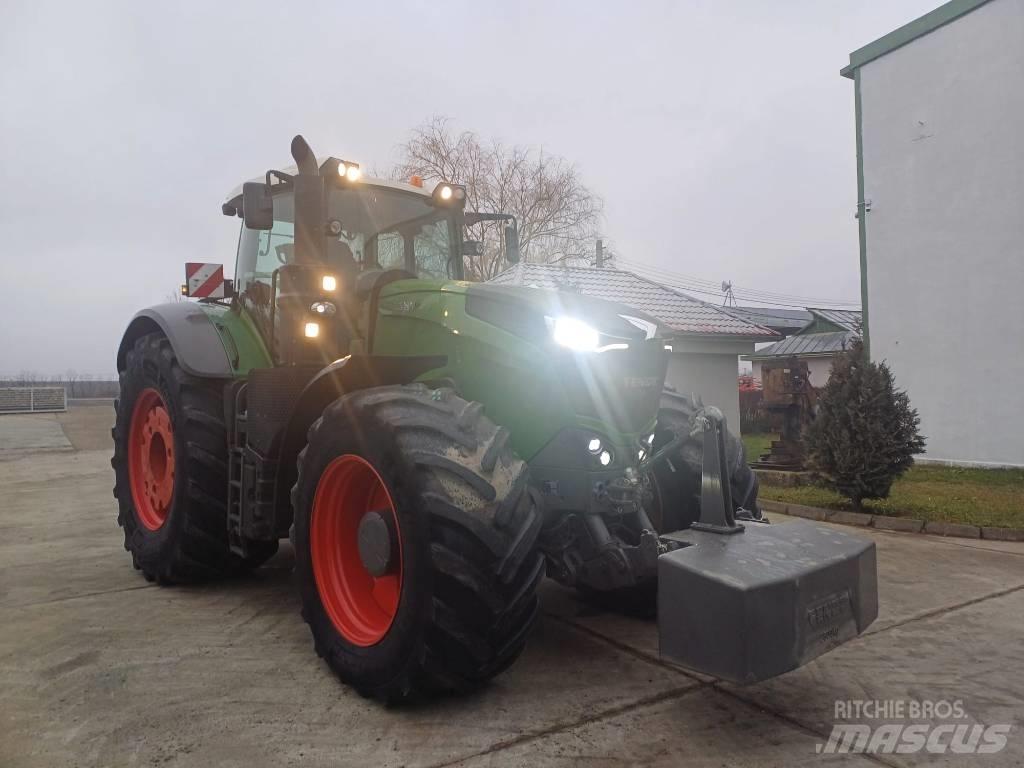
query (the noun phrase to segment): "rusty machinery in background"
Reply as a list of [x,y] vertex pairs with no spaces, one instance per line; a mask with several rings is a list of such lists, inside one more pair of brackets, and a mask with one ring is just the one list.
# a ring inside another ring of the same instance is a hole
[[753,463],[754,467],[787,470],[802,470],[804,466],[804,451],[802,441],[802,430],[814,417],[817,395],[810,381],[810,375],[807,363],[794,357],[777,361],[766,361],[762,364],[761,377],[763,389],[762,406],[769,416],[771,432],[779,434],[779,439],[773,441],[769,452],[760,456],[760,460]]

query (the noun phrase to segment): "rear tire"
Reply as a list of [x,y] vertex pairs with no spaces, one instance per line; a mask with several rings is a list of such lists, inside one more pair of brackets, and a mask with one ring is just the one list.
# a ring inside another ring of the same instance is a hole
[[263,542],[258,555],[243,562],[229,553],[226,528],[227,442],[220,388],[208,381],[184,373],[167,338],[158,332],[141,336],[127,353],[125,369],[120,375],[120,396],[115,403],[114,452],[111,464],[115,472],[114,494],[119,506],[118,522],[124,533],[124,546],[147,580],[163,584],[193,582],[218,577],[238,569],[254,567],[275,553],[277,542]]
[[[364,695],[392,702],[419,692],[464,691],[480,685],[510,666],[522,651],[538,610],[537,588],[544,574],[544,560],[535,546],[542,520],[536,497],[528,487],[527,467],[507,447],[509,432],[486,419],[481,404],[464,401],[450,389],[432,390],[421,384],[381,387],[348,394],[331,404],[309,430],[308,444],[298,458],[298,479],[293,491],[296,568],[304,616],[313,634],[316,651],[340,678]],[[399,553],[370,583],[370,570],[351,547],[345,547],[349,560],[333,557],[322,538],[336,526],[346,526],[351,540],[352,504],[357,504],[356,515],[382,514],[394,527],[390,551]],[[344,481],[339,490],[337,473],[351,471],[362,479]],[[398,598],[391,600],[392,585],[397,583]],[[378,581],[389,579],[386,591]]]

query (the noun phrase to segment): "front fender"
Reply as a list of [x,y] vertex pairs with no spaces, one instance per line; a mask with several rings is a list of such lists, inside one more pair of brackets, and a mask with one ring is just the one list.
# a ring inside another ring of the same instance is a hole
[[275,485],[275,503],[279,535],[286,536],[293,517],[284,510],[291,510],[290,491],[296,479],[296,457],[306,443],[309,427],[330,403],[347,393],[380,386],[410,383],[429,371],[442,368],[447,364],[447,356],[392,356],[350,355],[329,365],[316,374],[305,387],[292,408],[282,439]]

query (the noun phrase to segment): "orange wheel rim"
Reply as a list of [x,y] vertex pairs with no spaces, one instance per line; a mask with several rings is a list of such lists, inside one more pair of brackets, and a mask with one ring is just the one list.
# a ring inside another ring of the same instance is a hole
[[[310,551],[315,580],[322,605],[337,631],[349,642],[357,646],[368,647],[380,642],[390,629],[399,606],[403,577],[401,536],[393,501],[381,477],[370,463],[356,455],[343,455],[333,460],[324,471],[317,485],[310,524]],[[373,575],[364,563],[359,550],[360,525],[368,514],[387,520],[389,529],[393,532],[393,554],[379,575]]]
[[160,529],[166,521],[173,497],[175,462],[173,431],[168,410],[160,393],[155,388],[146,388],[139,395],[133,409],[129,431],[128,450],[129,480],[136,513],[143,526],[152,531]]

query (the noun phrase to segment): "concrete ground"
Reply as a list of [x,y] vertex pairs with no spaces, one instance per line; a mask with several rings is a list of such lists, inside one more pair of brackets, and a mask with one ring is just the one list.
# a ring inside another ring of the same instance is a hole
[[[287,549],[248,578],[197,588],[161,588],[148,584],[133,570],[117,527],[109,459],[110,408],[87,407],[60,416],[0,416],[0,766],[222,765],[227,766],[550,766],[585,765],[800,766],[826,761],[857,765],[1024,765],[1024,545],[865,531],[878,544],[881,614],[866,634],[799,670],[753,687],[739,688],[686,672],[659,659],[654,624],[597,610],[551,582],[544,587],[544,617],[522,659],[477,695],[390,709],[363,699],[336,681],[315,655],[290,582],[292,555]],[[961,701],[964,718],[921,717],[918,723],[1010,724],[1006,748],[994,755],[930,754],[818,755],[835,722],[836,700]]]

